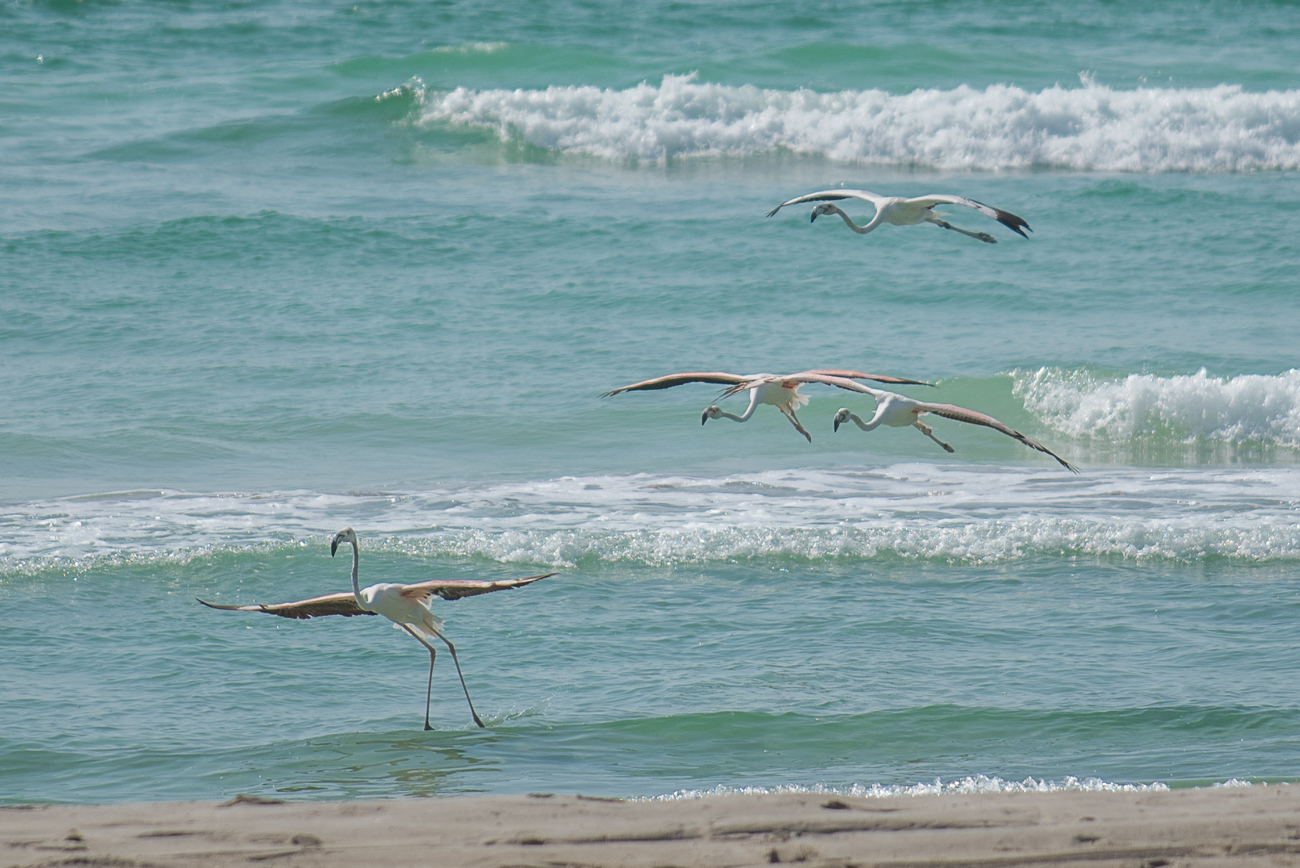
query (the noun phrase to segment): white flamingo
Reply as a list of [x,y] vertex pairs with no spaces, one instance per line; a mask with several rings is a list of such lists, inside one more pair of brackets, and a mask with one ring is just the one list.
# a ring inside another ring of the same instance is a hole
[[[769,218],[786,206],[812,201],[824,202],[814,208],[811,215],[811,221],[824,214],[838,214],[851,229],[860,234],[867,234],[883,223],[904,226],[928,222],[988,243],[996,243],[996,238],[987,233],[969,231],[953,226],[940,218],[947,215],[933,213],[935,206],[946,204],[970,207],[1006,226],[1023,237],[1028,237],[1022,229],[1031,229],[1022,218],[965,197],[945,194],[937,194],[909,199],[900,197],[882,196],[868,191],[843,189],[815,192],[783,202],[767,214]],[[868,223],[862,226],[856,225],[847,213],[829,202],[852,198],[860,199],[872,203],[876,213]]]
[[474,709],[452,644],[443,633],[444,622],[432,613],[430,604],[434,596],[449,600],[507,589],[516,589],[556,574],[552,573],[519,579],[492,581],[458,580],[435,580],[411,584],[382,583],[360,588],[358,579],[359,557],[358,538],[351,527],[338,531],[331,541],[331,557],[343,542],[353,546],[352,593],[343,592],[289,603],[269,605],[227,606],[198,601],[208,607],[221,610],[263,612],[287,618],[302,619],[331,615],[351,616],[380,614],[393,622],[394,626],[409,633],[430,652],[429,681],[426,694],[425,730],[431,730],[429,715],[432,677],[436,651],[429,641],[436,637],[447,645],[457,669],[474,722],[480,727],[484,725]]
[[991,428],[1015,439],[1027,446],[1050,456],[1071,472],[1078,473],[1077,469],[1051,450],[988,415],[950,404],[922,402],[898,394],[853,383],[849,388],[872,396],[876,402],[876,410],[870,421],[866,422],[847,408],[839,409],[834,418],[834,431],[843,423],[851,421],[864,431],[870,431],[882,425],[893,427],[915,427],[949,453],[955,452],[954,448],[934,435],[932,429],[919,420],[922,415],[932,414],[959,421]]
[[737,415],[724,411],[715,404],[705,409],[700,420],[703,426],[709,419],[726,418],[739,422],[746,422],[761,403],[775,406],[810,443],[811,436],[798,420],[795,411],[808,403],[808,398],[797,390],[805,383],[819,383],[853,389],[852,379],[863,379],[901,385],[934,385],[922,381],[837,369],[808,371],[789,375],[756,374],[752,375],[737,375],[719,372],[692,372],[669,375],[604,392],[600,397],[609,397],[623,392],[658,390],[685,384],[698,382],[722,384],[730,387],[721,394],[723,398],[744,391],[750,392],[750,404],[743,414]]

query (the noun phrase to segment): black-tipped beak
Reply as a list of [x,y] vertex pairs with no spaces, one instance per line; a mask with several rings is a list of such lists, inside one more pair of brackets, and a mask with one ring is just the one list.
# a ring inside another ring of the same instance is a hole
[[335,556],[339,541],[337,537],[334,537],[331,542],[331,557]]
[[833,430],[837,432],[841,422],[840,417],[836,416],[833,421]]
[[811,214],[810,219],[810,223],[815,221],[817,219],[818,213],[815,209]]
[[702,426],[707,422],[708,416],[707,410],[702,414],[701,421]]

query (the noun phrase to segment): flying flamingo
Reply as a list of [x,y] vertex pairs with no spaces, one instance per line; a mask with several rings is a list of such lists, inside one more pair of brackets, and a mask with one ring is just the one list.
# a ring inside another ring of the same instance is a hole
[[715,404],[705,409],[700,419],[703,426],[709,419],[726,418],[743,423],[751,417],[758,405],[767,404],[777,407],[798,431],[810,442],[812,438],[796,417],[795,411],[808,403],[808,398],[797,390],[805,383],[820,383],[851,389],[857,385],[852,379],[864,379],[900,385],[934,385],[923,381],[835,369],[809,371],[788,375],[757,374],[753,375],[737,375],[719,372],[694,372],[674,374],[645,381],[605,392],[600,397],[609,397],[623,392],[658,390],[685,384],[699,382],[723,384],[729,387],[721,394],[723,398],[744,391],[750,392],[750,404],[743,414],[737,415],[724,411]]
[[[944,215],[933,213],[935,207],[942,204],[960,205],[972,208],[1006,226],[1023,237],[1028,237],[1022,229],[1031,229],[1022,218],[965,197],[945,194],[937,194],[909,199],[883,196],[867,191],[846,189],[815,192],[783,202],[767,214],[769,218],[786,206],[812,201],[825,202],[812,210],[811,221],[824,214],[838,214],[850,229],[860,234],[867,234],[883,223],[903,226],[929,222],[988,243],[996,243],[996,238],[987,233],[967,231],[954,226],[939,218]],[[829,202],[851,198],[861,199],[871,203],[875,209],[875,215],[866,225],[858,226],[841,208]]]
[[524,586],[557,574],[553,573],[518,579],[494,581],[455,580],[435,580],[411,584],[382,583],[360,588],[358,579],[359,553],[358,538],[351,527],[338,531],[331,541],[332,558],[341,543],[351,543],[353,550],[352,578],[353,591],[333,594],[295,602],[269,605],[227,606],[198,601],[208,607],[221,610],[263,612],[287,618],[304,619],[329,615],[355,616],[380,614],[392,621],[395,627],[406,631],[430,652],[430,665],[424,729],[430,731],[429,714],[432,677],[436,651],[428,641],[436,637],[446,644],[454,661],[474,722],[481,728],[485,726],[474,709],[457,658],[455,648],[442,632],[445,623],[430,610],[431,599],[435,596],[450,600]]
[[1078,473],[1077,469],[1049,449],[991,417],[968,409],[949,404],[922,402],[891,392],[853,383],[849,388],[872,396],[877,404],[875,413],[868,423],[846,408],[839,409],[834,418],[834,429],[851,420],[864,431],[870,431],[882,425],[893,427],[913,426],[950,453],[955,451],[953,447],[936,437],[931,428],[919,420],[922,415],[932,414],[959,421],[991,428],[1007,435],[1033,449],[1049,455],[1071,472]]

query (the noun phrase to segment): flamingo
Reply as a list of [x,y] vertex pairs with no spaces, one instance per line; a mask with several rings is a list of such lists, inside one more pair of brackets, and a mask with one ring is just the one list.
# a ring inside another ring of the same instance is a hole
[[856,385],[852,379],[864,379],[900,385],[934,385],[922,381],[838,369],[809,371],[788,375],[774,375],[768,374],[740,375],[718,372],[692,372],[669,375],[604,392],[600,397],[610,397],[623,392],[658,390],[695,382],[724,384],[729,387],[721,394],[723,398],[744,391],[750,392],[750,404],[743,414],[737,415],[724,411],[715,404],[705,408],[701,418],[702,426],[710,419],[725,418],[744,423],[751,417],[758,405],[765,404],[776,406],[798,431],[811,443],[812,437],[795,416],[795,411],[808,403],[808,398],[797,390],[804,383],[819,383],[852,389]]
[[922,415],[932,414],[959,421],[991,428],[1012,437],[1030,448],[1049,455],[1070,471],[1077,474],[1078,470],[1051,450],[990,416],[954,405],[919,401],[891,392],[853,383],[845,388],[871,395],[877,403],[875,414],[868,423],[846,408],[840,408],[834,417],[834,430],[838,431],[840,425],[851,420],[864,431],[870,431],[882,425],[893,427],[913,426],[951,454],[955,451],[952,446],[936,437],[931,428],[919,420]]
[[304,619],[329,615],[355,616],[380,614],[392,621],[395,628],[405,630],[430,652],[430,667],[426,698],[425,731],[432,730],[429,720],[432,675],[436,654],[435,648],[427,641],[435,637],[447,645],[458,673],[474,721],[481,729],[485,726],[475,711],[461,672],[454,647],[443,633],[444,622],[429,609],[433,596],[451,600],[507,589],[516,589],[556,574],[552,573],[519,579],[492,581],[457,580],[435,580],[411,584],[382,583],[360,588],[358,579],[359,557],[358,537],[349,526],[337,532],[331,540],[331,558],[340,544],[350,543],[353,549],[352,578],[353,591],[333,594],[294,602],[270,605],[229,606],[197,601],[208,607],[221,610],[263,612],[287,618]]
[[[972,208],[1006,226],[1023,237],[1028,238],[1023,229],[1032,230],[1022,218],[965,197],[946,194],[933,194],[917,198],[887,197],[863,190],[845,189],[815,192],[783,202],[766,215],[770,218],[785,206],[812,201],[824,202],[814,208],[811,215],[811,221],[824,214],[838,214],[850,229],[864,235],[886,222],[895,225],[913,225],[928,222],[988,243],[996,243],[996,238],[985,232],[971,232],[954,226],[939,218],[944,215],[933,213],[935,207],[943,204],[960,205]],[[856,225],[846,212],[830,202],[851,198],[861,199],[871,203],[875,209],[875,216],[864,226]]]

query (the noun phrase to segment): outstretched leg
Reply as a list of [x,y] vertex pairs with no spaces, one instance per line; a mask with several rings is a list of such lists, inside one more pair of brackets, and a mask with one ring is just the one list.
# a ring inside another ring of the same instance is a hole
[[474,722],[481,728],[485,728],[485,724],[481,720],[477,714],[472,704],[458,661],[455,649],[451,642],[441,633],[435,630],[434,632],[447,646],[450,652],[457,670]]
[[812,439],[811,436],[801,424],[795,415],[793,411],[782,406],[778,407],[796,429],[800,433],[811,443]]
[[918,420],[913,423],[916,428],[939,445],[948,453],[952,453],[956,450],[948,444],[940,440],[933,434],[932,429],[927,426]]
[[432,730],[429,720],[431,696],[431,689],[432,677],[436,653],[435,648],[428,643],[408,626],[404,624],[400,625],[418,641],[427,648],[430,654],[430,665],[426,695],[426,714],[424,724],[424,730],[428,732]]
[[951,230],[988,243],[997,243],[996,238],[988,233],[980,232],[971,232],[954,226],[934,216],[926,217],[928,222],[931,222],[943,228]]

